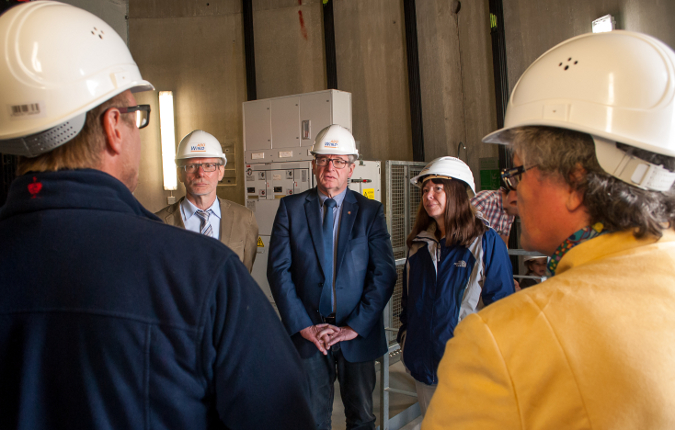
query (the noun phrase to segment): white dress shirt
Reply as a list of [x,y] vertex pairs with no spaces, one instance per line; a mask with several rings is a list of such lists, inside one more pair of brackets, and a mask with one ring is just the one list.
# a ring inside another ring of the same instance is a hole
[[[201,219],[194,213],[199,209],[186,198],[182,200],[180,206],[181,216],[186,229],[194,232],[201,233]],[[211,225],[214,238],[220,240],[220,227],[221,211],[219,201],[217,197],[208,209],[204,210],[210,214],[208,222]]]

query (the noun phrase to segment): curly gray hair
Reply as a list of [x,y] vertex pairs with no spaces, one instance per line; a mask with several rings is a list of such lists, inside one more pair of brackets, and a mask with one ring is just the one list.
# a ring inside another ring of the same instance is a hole
[[[635,238],[641,238],[648,234],[661,238],[663,229],[675,228],[675,186],[666,192],[660,192],[644,190],[628,184],[608,174],[600,166],[595,155],[595,146],[591,135],[571,130],[540,126],[530,126],[513,129],[509,133],[508,139],[511,143],[511,151],[515,152],[526,166],[536,165],[542,174],[560,179],[582,193],[584,205],[590,217],[591,223],[602,222],[607,230],[614,231],[633,230]],[[675,171],[675,159],[618,143],[619,148],[649,162],[662,165],[668,170]],[[580,177],[574,174],[581,168],[586,173]]]

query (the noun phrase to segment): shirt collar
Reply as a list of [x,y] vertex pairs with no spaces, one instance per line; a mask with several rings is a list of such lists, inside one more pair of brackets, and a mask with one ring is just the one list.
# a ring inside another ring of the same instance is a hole
[[577,231],[567,238],[556,250],[551,257],[547,267],[552,277],[554,275],[560,261],[566,253],[576,246],[582,243],[601,235],[610,232],[604,229],[604,226],[600,221],[592,226],[587,226]]
[[[340,208],[344,200],[348,188],[347,187],[344,191],[339,194],[333,197],[333,198],[336,202],[336,208]],[[329,197],[324,194],[320,191],[319,191],[317,187],[317,192],[319,197],[322,208],[325,202]]]
[[[181,203],[182,210],[185,215],[186,220],[193,216],[199,208],[193,204],[186,198],[184,198]],[[206,211],[220,219],[221,217],[221,212],[220,207],[219,200],[217,196],[213,203]]]

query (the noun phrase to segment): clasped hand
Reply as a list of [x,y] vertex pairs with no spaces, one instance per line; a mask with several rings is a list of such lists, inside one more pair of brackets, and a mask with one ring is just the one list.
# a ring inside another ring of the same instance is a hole
[[311,342],[325,355],[327,355],[327,351],[330,347],[339,342],[351,340],[357,337],[358,335],[350,326],[338,327],[327,323],[323,323],[308,327],[300,331],[301,336]]

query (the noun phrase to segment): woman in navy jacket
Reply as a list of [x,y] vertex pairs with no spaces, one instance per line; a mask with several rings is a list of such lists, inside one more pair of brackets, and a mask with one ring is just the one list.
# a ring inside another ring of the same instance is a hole
[[401,320],[398,340],[402,347],[404,364],[415,380],[419,403],[424,414],[438,382],[436,372],[447,342],[453,335],[456,325],[466,316],[489,304],[514,292],[512,269],[505,243],[494,230],[488,227],[477,217],[469,199],[467,186],[475,193],[473,175],[465,163],[455,157],[441,157],[431,162],[411,182],[422,189],[422,198],[415,224],[407,240],[409,251],[404,271]]

